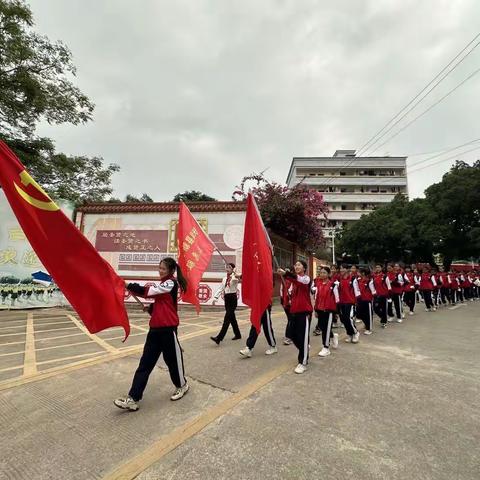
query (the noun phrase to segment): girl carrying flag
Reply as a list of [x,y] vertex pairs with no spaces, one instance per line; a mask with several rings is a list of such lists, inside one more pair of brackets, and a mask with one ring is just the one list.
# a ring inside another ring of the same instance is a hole
[[151,314],[148,333],[146,339],[142,356],[138,367],[135,373],[131,387],[127,396],[118,398],[113,402],[117,407],[131,411],[136,411],[139,407],[139,402],[147,385],[149,377],[159,358],[162,353],[170,374],[171,379],[176,388],[170,399],[174,401],[181,399],[190,389],[185,377],[182,350],[178,339],[177,332],[179,321],[177,305],[178,290],[179,286],[184,293],[187,289],[187,282],[182,273],[181,269],[173,258],[167,257],[162,260],[159,265],[159,271],[160,281],[153,286],[143,287],[136,283],[126,283],[127,290],[138,296],[155,299],[153,305],[148,309]]

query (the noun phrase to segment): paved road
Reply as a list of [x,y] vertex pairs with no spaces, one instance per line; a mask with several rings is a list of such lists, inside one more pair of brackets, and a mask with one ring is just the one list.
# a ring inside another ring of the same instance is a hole
[[[155,370],[139,412],[129,413],[114,408],[111,400],[128,389],[145,333],[146,317],[140,314],[133,320],[137,334],[123,346],[119,329],[88,337],[69,312],[0,313],[0,418],[0,477],[8,479],[165,479],[169,478],[210,479],[311,479],[315,478],[389,479],[480,479],[480,413],[478,400],[480,392],[480,355],[476,339],[480,334],[480,302],[428,314],[424,312],[362,339],[359,345],[344,344],[328,358],[313,357],[306,374],[298,376],[291,371],[296,364],[294,346],[280,347],[279,355],[264,356],[265,340],[261,337],[252,359],[241,359],[237,353],[241,345],[228,339],[219,348],[207,339],[219,326],[222,314],[209,312],[199,318],[187,313],[181,333],[191,391],[180,403],[167,400],[173,389],[164,368]],[[277,309],[273,315],[278,338],[285,327],[283,314]],[[248,330],[248,312],[242,312],[243,332]],[[320,349],[318,337],[311,338],[313,354]]]

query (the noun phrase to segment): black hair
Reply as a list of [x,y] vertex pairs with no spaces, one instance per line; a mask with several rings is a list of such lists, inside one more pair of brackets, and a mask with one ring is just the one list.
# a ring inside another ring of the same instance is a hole
[[307,263],[303,260],[297,260],[297,262],[301,263],[303,265],[305,272],[306,272],[308,268]]
[[331,271],[329,267],[327,266],[322,266],[321,265],[320,270],[324,270],[326,271],[329,276],[331,272]]
[[347,269],[348,269],[348,265],[344,263],[340,265],[340,268]]
[[186,293],[187,289],[187,281],[183,275],[180,267],[176,261],[171,257],[167,257],[162,259],[160,263],[164,262],[170,274],[174,274],[176,270],[177,280],[181,288],[182,292]]
[[235,269],[236,265],[233,263],[229,263],[226,265],[228,265],[233,269]]
[[360,271],[361,274],[367,276],[371,275],[371,272],[370,268],[366,267],[365,268],[361,268]]

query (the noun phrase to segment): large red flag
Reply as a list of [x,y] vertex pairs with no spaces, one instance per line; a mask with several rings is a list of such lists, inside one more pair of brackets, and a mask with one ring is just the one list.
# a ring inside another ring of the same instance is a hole
[[253,196],[249,192],[247,202],[247,210],[244,231],[242,266],[242,302],[251,307],[250,321],[259,333],[260,332],[261,316],[272,301],[273,287],[272,246]]
[[209,263],[215,246],[209,237],[203,230],[195,219],[186,205],[182,202],[180,206],[179,221],[177,228],[178,251],[179,255],[178,262],[188,282],[187,292],[182,293],[182,300],[195,305],[198,314],[200,310],[200,304],[196,293],[203,274]]
[[22,164],[4,142],[0,141],[0,184],[23,231],[40,260],[77,313],[90,333],[96,333],[109,327],[120,326],[125,329],[125,340],[131,331],[124,303],[125,283],[75,226],[27,172]]

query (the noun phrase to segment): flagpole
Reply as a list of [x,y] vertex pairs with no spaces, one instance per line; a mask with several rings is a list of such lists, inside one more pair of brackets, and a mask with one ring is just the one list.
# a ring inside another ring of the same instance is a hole
[[226,259],[223,255],[219,250],[218,247],[217,248],[215,244],[215,249],[222,259],[224,262],[226,266],[229,262],[228,263]]
[[142,306],[142,309],[146,307],[145,306],[141,300],[134,294],[131,291],[130,293],[131,295],[135,300],[137,302]]

